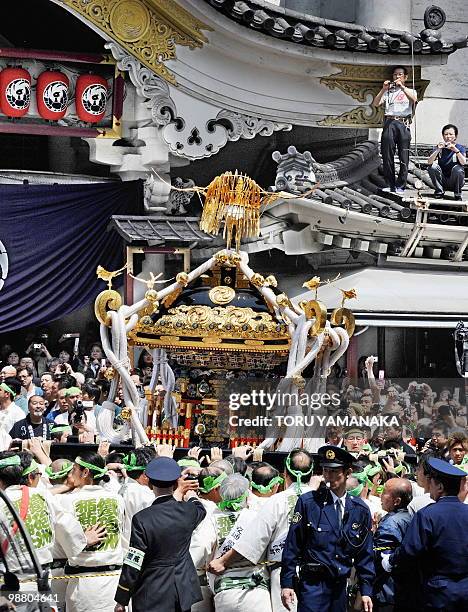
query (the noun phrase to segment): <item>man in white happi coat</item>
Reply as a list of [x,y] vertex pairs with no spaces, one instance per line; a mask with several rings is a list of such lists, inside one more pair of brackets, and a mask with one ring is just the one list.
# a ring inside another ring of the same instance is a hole
[[[57,514],[62,514],[65,519],[64,526],[66,534],[75,544],[76,549],[65,548],[62,543],[63,539],[60,535],[61,526],[56,528],[59,536],[55,538],[52,550],[53,559],[50,570],[51,576],[51,591],[55,595],[59,612],[65,611],[65,597],[68,580],[63,578],[65,565],[67,564],[67,558],[78,554],[87,547],[99,544],[106,536],[105,528],[96,524],[89,527],[84,531],[74,516],[69,513],[63,512],[61,505],[62,493],[66,494],[67,481],[74,464],[66,459],[56,459],[46,468],[44,477],[48,479],[49,490],[47,495],[52,499]],[[85,537],[83,542],[83,532]]]
[[[85,534],[79,523],[71,514],[64,512],[53,496],[49,495],[48,490],[37,488],[41,475],[39,466],[30,453],[24,452],[15,453],[11,451],[0,452],[0,486],[13,503],[24,523],[43,569],[52,567],[55,547],[60,547],[64,554],[70,556],[78,554],[89,544],[94,544],[99,541],[94,530],[89,535]],[[9,569],[14,572],[17,564],[14,552],[7,549],[5,555],[10,558]],[[10,537],[14,538],[17,529],[13,526]]]
[[151,460],[155,457],[155,451],[153,447],[141,447],[131,452],[123,458],[123,466],[127,475],[118,493],[123,497],[125,508],[124,527],[122,537],[122,544],[125,552],[128,550],[131,531],[131,525],[133,517],[136,513],[150,506],[154,501],[154,494],[149,485],[149,480],[145,472],[146,467]]
[[[243,558],[254,564],[266,559],[270,571],[271,581],[271,604],[273,612],[287,612],[281,602],[280,575],[282,553],[298,496],[310,490],[308,484],[312,474],[313,462],[311,454],[302,449],[295,449],[287,456],[284,474],[285,484],[285,490],[269,498],[262,506],[255,520],[248,523],[228,554],[210,564],[210,570],[223,575],[226,570]],[[318,487],[322,477],[314,477],[314,487]]]
[[96,453],[84,450],[75,460],[70,477],[75,487],[73,491],[60,497],[62,506],[74,515],[84,529],[97,523],[106,529],[106,537],[101,543],[69,558],[65,570],[65,574],[81,576],[69,579],[66,592],[66,612],[114,612],[114,597],[118,582],[123,559],[122,537],[124,522],[124,502],[120,495],[106,490],[100,483],[108,478],[104,459]]
[[208,584],[206,569],[207,565],[214,555],[216,543],[216,532],[212,515],[217,508],[217,504],[221,502],[220,489],[221,483],[227,478],[227,474],[220,468],[210,466],[200,470],[198,475],[199,489],[199,497],[206,510],[206,516],[192,534],[190,549],[190,553],[197,572],[203,599],[192,605],[192,612],[214,612],[213,594]]
[[[208,581],[213,592],[215,609],[224,612],[236,612],[240,610],[249,610],[267,612],[271,612],[269,571],[266,566],[261,564],[253,564],[245,559],[241,559],[220,575],[208,574]],[[245,526],[255,522],[256,510],[247,506],[249,491],[249,481],[239,474],[233,474],[225,479],[220,487],[221,501],[211,517],[214,534],[211,540],[214,550],[213,558],[221,557],[229,552],[244,530]]]

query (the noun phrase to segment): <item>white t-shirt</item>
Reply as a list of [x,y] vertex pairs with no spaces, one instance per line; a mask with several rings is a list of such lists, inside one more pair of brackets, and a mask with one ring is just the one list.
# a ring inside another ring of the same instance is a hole
[[[393,90],[385,92],[383,98],[385,106],[385,115],[404,117],[411,115],[413,104],[401,89],[398,88]],[[408,88],[407,89],[415,95],[416,95],[416,91]]]
[[0,426],[8,433],[12,428],[15,423],[25,418],[25,414],[21,408],[16,404],[12,402],[8,407],[8,408],[0,410]]

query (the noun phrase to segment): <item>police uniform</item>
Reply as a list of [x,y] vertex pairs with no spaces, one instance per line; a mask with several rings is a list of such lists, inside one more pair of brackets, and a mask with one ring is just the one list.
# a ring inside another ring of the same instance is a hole
[[[391,565],[397,575],[410,573],[414,575],[415,570],[418,566],[422,576],[422,601],[419,610],[443,610],[447,612],[466,610],[468,603],[468,546],[467,542],[468,526],[468,506],[462,503],[457,496],[443,496],[435,503],[424,507],[415,514],[409,526],[401,546],[389,559]],[[440,459],[432,458],[428,460],[428,467],[434,476],[443,480],[452,479],[459,482],[467,475],[464,471]]]
[[[344,510],[339,518],[333,499],[333,494],[325,487],[321,487],[316,491],[312,491],[300,496],[297,502],[282,556],[281,588],[295,589],[298,597],[298,612],[346,612],[346,586],[353,564],[356,569],[361,595],[371,596],[374,577],[373,544],[371,529],[372,520],[368,506],[358,497],[344,496]],[[328,445],[320,448],[318,454],[323,467],[340,467],[352,464],[354,459],[347,451],[335,446]],[[298,565],[300,569],[300,577],[296,587],[296,569]]]
[[[127,606],[131,598],[133,612],[148,612],[154,610],[161,612],[184,612],[189,610],[194,603],[201,600],[201,593],[197,574],[189,552],[190,542],[193,531],[205,516],[206,512],[202,503],[197,499],[192,499],[187,502],[178,502],[171,494],[157,497],[150,507],[140,511],[133,517],[129,548],[125,558],[115,598],[117,602],[123,606]],[[175,460],[165,457],[161,457],[152,460],[145,469],[149,479],[170,484],[180,478],[181,471]]]

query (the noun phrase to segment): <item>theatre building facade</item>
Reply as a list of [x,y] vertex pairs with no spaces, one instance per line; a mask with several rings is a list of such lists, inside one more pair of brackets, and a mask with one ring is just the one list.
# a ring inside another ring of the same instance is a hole
[[[468,205],[434,199],[426,161],[444,123],[459,124],[461,144],[468,142],[463,122],[466,111],[466,43],[462,2],[441,2],[440,9],[419,0],[387,2],[216,0],[38,0],[25,7],[10,6],[0,28],[0,184],[2,216],[32,221],[19,232],[31,231],[42,260],[25,262],[15,252],[10,230],[0,226],[0,307],[6,314],[0,332],[3,340],[25,328],[47,325],[59,334],[69,331],[84,333],[93,315],[92,300],[104,286],[94,273],[99,263],[109,270],[128,264],[121,292],[125,303],[132,304],[145,294],[145,286],[133,277],[147,279],[150,271],[169,279],[202,263],[223,248],[223,240],[200,229],[201,200],[192,187],[206,187],[215,177],[230,169],[251,177],[266,191],[281,193],[261,214],[260,235],[243,244],[253,270],[266,276],[273,271],[288,299],[297,304],[316,295],[306,282],[315,275],[328,282],[319,288],[319,298],[332,310],[341,304],[340,288],[354,287],[357,297],[349,303],[355,315],[357,328],[341,366],[355,376],[360,355],[378,354],[380,367],[391,376],[455,375],[452,332],[457,322],[468,318],[466,290],[468,258]],[[379,146],[382,110],[371,105],[374,97],[397,64],[409,69],[408,84],[417,90],[419,101],[411,128],[412,140],[407,191],[402,196],[385,192]],[[35,312],[12,286],[32,286],[38,277],[47,291],[38,297]],[[38,216],[51,214],[46,227],[34,220],[33,209]]]

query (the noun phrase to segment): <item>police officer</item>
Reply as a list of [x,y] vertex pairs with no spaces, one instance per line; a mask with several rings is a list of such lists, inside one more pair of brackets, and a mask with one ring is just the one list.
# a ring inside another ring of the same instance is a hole
[[438,458],[429,458],[428,463],[430,481],[429,486],[430,496],[437,502],[423,508],[416,513],[410,524],[400,547],[392,554],[388,556],[387,563],[381,562],[385,569],[389,570],[393,567],[397,580],[399,574],[413,574],[418,566],[422,576],[422,601],[417,610],[443,610],[447,612],[466,610],[468,599],[468,506],[459,500],[458,495],[462,480],[467,476],[464,471]]
[[185,496],[186,502],[179,502],[173,496],[173,492],[181,473],[180,467],[172,458],[161,457],[151,460],[145,469],[156,499],[151,506],[140,511],[133,517],[129,548],[125,558],[115,598],[116,602],[115,612],[124,612],[131,598],[133,612],[148,612],[153,609],[162,612],[185,612],[190,610],[192,605],[202,598],[197,574],[189,553],[190,542],[193,531],[205,516],[206,512],[194,491],[188,491]]
[[[344,449],[327,444],[317,451],[323,468],[324,486],[300,496],[297,502],[282,557],[281,583],[283,604],[289,610],[294,601],[296,591],[298,600],[298,612],[345,612],[347,604],[346,597],[346,584],[354,563],[359,583],[363,607],[366,612],[372,612],[372,601],[370,597],[374,578],[373,546],[371,530],[372,519],[369,510],[363,499],[346,495],[346,480],[352,470],[353,456]],[[300,567],[299,580],[296,587],[296,566]]]

